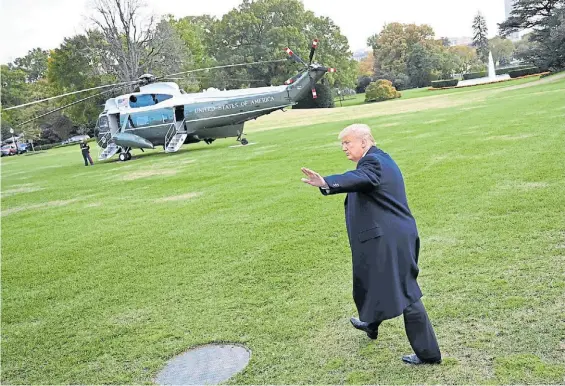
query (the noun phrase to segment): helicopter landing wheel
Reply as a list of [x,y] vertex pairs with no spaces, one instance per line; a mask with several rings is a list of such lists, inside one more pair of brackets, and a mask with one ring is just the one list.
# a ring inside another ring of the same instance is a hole
[[119,160],[122,161],[126,161],[127,159],[127,153],[120,153],[119,156]]
[[248,144],[248,140],[244,138],[241,139],[241,143],[242,145],[246,145]]
[[132,156],[130,152],[127,152],[126,155],[126,160],[129,160],[127,161],[131,160]]

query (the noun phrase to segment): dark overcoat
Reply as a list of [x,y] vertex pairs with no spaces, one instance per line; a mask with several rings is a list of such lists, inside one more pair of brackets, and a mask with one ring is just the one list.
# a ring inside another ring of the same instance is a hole
[[406,307],[420,299],[422,294],[417,281],[418,272],[419,238],[416,224],[407,202],[403,177],[398,166],[388,154],[373,145],[358,163],[356,169],[343,174],[324,177],[329,189],[320,189],[323,195],[347,193],[345,201],[345,219],[352,255],[353,281],[353,296],[361,321],[371,323],[393,318],[401,315]]

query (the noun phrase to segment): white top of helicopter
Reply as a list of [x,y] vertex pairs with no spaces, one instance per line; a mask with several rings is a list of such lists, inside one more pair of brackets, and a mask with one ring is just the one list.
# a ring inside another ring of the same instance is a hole
[[[191,104],[206,102],[213,102],[217,100],[228,100],[256,95],[258,96],[268,93],[280,92],[286,90],[287,86],[283,85],[279,86],[272,86],[246,89],[222,90],[210,88],[202,92],[194,93],[184,93],[175,82],[157,82],[140,87],[140,92],[131,93],[122,95],[115,98],[111,98],[106,101],[104,110],[108,113],[138,112],[147,110],[151,110],[156,107],[165,108],[171,108],[178,105]],[[130,107],[130,96],[146,95],[152,94],[169,95],[173,97],[151,105],[140,107]]]

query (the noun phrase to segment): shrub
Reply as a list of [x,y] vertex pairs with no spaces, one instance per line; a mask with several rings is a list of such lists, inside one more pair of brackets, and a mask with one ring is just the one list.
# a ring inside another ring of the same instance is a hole
[[496,71],[496,75],[500,75],[507,74],[512,71],[520,70],[526,68],[533,67],[530,65],[522,65],[520,66],[514,66],[505,68],[497,69]]
[[484,77],[488,76],[488,73],[485,71],[481,72],[476,72],[465,74],[463,74],[463,78],[464,80],[475,79]]
[[392,84],[392,81],[382,79],[375,82],[370,83],[366,90],[365,97],[365,102],[381,101],[393,99],[402,97],[401,95]]
[[431,83],[432,87],[436,88],[451,87],[456,87],[459,81],[458,79],[450,79],[448,80],[442,80],[432,81]]
[[329,86],[322,84],[316,84],[315,86],[317,97],[316,99],[313,98],[311,91],[307,92],[305,96],[300,100],[299,100],[297,104],[293,106],[293,109],[325,108],[331,108],[335,107],[335,104],[331,89]]
[[511,78],[515,78],[530,75],[536,74],[540,73],[540,69],[537,67],[531,67],[527,68],[513,71],[510,71],[509,74]]
[[363,76],[358,78],[356,89],[355,88],[356,93],[363,93],[366,91],[366,87],[371,83],[371,77],[367,76]]

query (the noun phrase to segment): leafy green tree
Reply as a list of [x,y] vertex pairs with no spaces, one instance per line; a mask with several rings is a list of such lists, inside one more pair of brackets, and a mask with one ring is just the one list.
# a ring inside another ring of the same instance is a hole
[[193,67],[191,52],[188,46],[186,46],[176,28],[166,19],[162,19],[156,26],[152,40],[150,43],[150,48],[154,53],[154,55],[149,56],[148,60],[143,67],[144,71],[151,73],[157,76],[164,76],[170,74],[179,72],[186,68]]
[[539,67],[557,70],[565,68],[565,0],[516,0],[510,17],[504,22],[499,24],[500,34],[506,37],[513,32],[528,29],[532,30],[528,37],[528,46],[523,45],[518,50],[517,56],[523,60],[534,63]]
[[477,55],[477,51],[471,47],[463,45],[453,46],[449,48],[449,51],[457,57],[457,66],[455,70],[456,73],[462,74],[476,71],[480,71],[484,70],[484,64],[480,62]]
[[[187,71],[193,69],[212,67],[217,64],[211,50],[219,20],[214,17],[208,15],[196,16],[188,16],[177,19],[172,15],[167,15],[166,19],[176,31],[186,51],[190,53],[190,60],[186,60],[182,66],[182,71]],[[201,89],[205,89],[212,86],[214,78],[214,74],[190,74],[182,75],[177,81],[182,88],[188,91],[197,91]]]
[[491,52],[493,56],[493,60],[495,64],[504,65],[508,65],[512,60],[515,49],[513,42],[508,39],[497,36],[489,40],[489,47]]
[[197,68],[202,68],[211,66],[215,63],[212,56],[211,49],[219,20],[212,16],[207,15],[197,16],[188,16],[177,19],[172,15],[167,15],[166,19],[173,27],[177,32],[179,36],[186,48],[190,53],[193,61],[193,65]]
[[426,48],[422,43],[415,43],[407,59],[407,74],[410,78],[411,87],[421,87],[428,86],[432,79],[432,72],[437,66],[437,57],[430,48]]
[[[104,44],[102,35],[95,31],[88,31],[83,35],[77,35],[70,38],[65,38],[60,47],[53,50],[49,59],[47,77],[56,94],[61,94],[90,88],[106,84],[111,84],[116,82],[115,76],[106,74],[101,65],[100,52],[97,48]],[[107,94],[88,100],[67,108],[62,113],[70,119],[76,126],[93,127],[101,110],[101,106],[112,94]],[[66,97],[58,100],[57,105],[62,106],[105,90],[97,90]]]
[[489,51],[488,30],[486,20],[484,16],[479,12],[478,12],[473,21],[473,46],[476,48],[478,57],[483,63],[487,63],[489,59]]
[[[355,64],[352,59],[347,40],[341,33],[338,27],[329,18],[317,17],[311,12],[305,10],[302,2],[295,0],[260,0],[256,1],[244,0],[239,7],[225,14],[217,26],[216,33],[210,47],[212,55],[219,64],[228,64],[285,59],[284,48],[289,47],[307,62],[312,39],[317,38],[321,41],[314,60],[326,66],[338,68],[338,73],[326,76],[330,84],[338,83],[342,86],[355,85]],[[276,84],[281,84],[292,75],[304,68],[290,61],[285,63],[261,64],[239,68],[228,69],[216,72],[215,87],[235,88],[247,85],[254,87]],[[250,82],[232,81],[232,79],[246,79],[254,79]]]
[[47,67],[47,63],[49,55],[49,52],[45,50],[38,48],[29,51],[27,55],[21,58],[14,59],[13,65],[15,68],[23,70],[26,74],[26,81],[31,83],[43,78],[46,76]]
[[[401,90],[409,87],[412,83],[408,74],[408,63],[414,48],[419,44],[418,50],[423,49],[412,57],[411,62],[414,63],[418,60],[423,61],[429,61],[421,56],[422,52],[429,53],[433,52],[432,47],[438,43],[434,39],[434,31],[430,26],[426,25],[405,24],[397,23],[391,23],[385,25],[381,32],[368,38],[367,44],[373,48],[374,60],[374,68],[375,78],[386,79],[390,80],[397,89]],[[418,77],[422,74],[416,71],[413,65],[409,70]],[[416,83],[420,82],[416,79]]]
[[0,78],[2,89],[0,95],[2,105],[4,108],[21,104],[25,101],[26,97],[27,87],[26,81],[27,75],[24,70],[6,65],[1,65],[1,80]]

